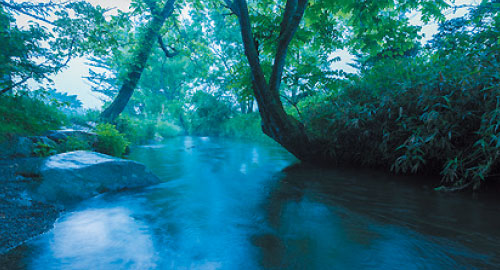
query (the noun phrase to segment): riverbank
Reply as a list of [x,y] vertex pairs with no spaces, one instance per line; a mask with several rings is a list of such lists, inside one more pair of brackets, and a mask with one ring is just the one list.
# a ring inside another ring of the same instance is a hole
[[0,230],[2,237],[0,237],[0,255],[32,238],[52,228],[53,224],[60,214],[63,208],[54,204],[46,203],[31,199],[26,192],[35,179],[20,175],[19,167],[23,167],[28,163],[39,162],[39,159],[18,159],[16,160],[0,161]]
[[55,221],[63,211],[70,209],[76,203],[103,193],[138,188],[158,183],[160,179],[153,174],[142,164],[134,161],[116,158],[106,155],[88,151],[74,151],[55,155],[45,158],[31,158],[0,160],[0,231],[2,236],[0,240],[0,254],[5,253],[34,237],[51,229]]

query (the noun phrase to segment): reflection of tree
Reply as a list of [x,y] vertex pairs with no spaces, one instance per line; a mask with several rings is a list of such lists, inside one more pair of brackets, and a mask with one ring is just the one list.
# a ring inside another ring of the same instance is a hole
[[[492,209],[487,209],[479,202],[459,197],[446,197],[441,194],[425,192],[419,188],[422,179],[396,177],[371,171],[333,170],[298,165],[289,167],[281,172],[274,188],[264,203],[265,219],[271,230],[264,234],[252,236],[252,243],[260,249],[262,262],[265,267],[274,268],[286,267],[290,268],[323,269],[318,262],[334,264],[341,269],[373,263],[378,263],[392,269],[399,263],[412,263],[415,257],[425,258],[425,265],[441,267],[456,263],[471,265],[491,264],[490,259],[478,259],[478,254],[494,250],[500,235],[494,227],[500,225],[500,219],[494,219],[488,225],[481,221],[495,215]],[[479,235],[471,235],[471,232],[489,233],[489,240]],[[417,186],[411,183],[412,179],[419,180]],[[363,261],[357,261],[364,256],[369,256]]]

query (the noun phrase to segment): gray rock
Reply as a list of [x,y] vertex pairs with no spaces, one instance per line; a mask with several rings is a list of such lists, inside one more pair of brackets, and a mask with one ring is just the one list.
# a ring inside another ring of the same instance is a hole
[[70,137],[76,138],[80,140],[88,142],[90,146],[93,146],[98,140],[97,134],[87,131],[66,129],[68,130],[62,130],[50,131],[44,136],[17,137],[13,136],[9,136],[0,140],[0,160],[5,159],[27,158],[35,156],[34,151],[39,143],[47,145],[56,150],[58,145],[62,143]]
[[65,204],[69,204],[75,202],[94,196],[107,191],[113,191],[132,188],[136,188],[159,183],[159,179],[155,175],[148,171],[144,165],[134,161],[121,159],[98,153],[86,151],[76,151],[55,155],[50,157],[45,160],[40,169],[41,181],[33,189],[33,198],[46,202],[53,202]]
[[19,158],[23,158],[30,157],[32,154],[35,146],[34,146],[33,142],[30,138],[24,137],[10,137],[3,140],[0,144],[0,159]]
[[69,138],[70,137],[74,137],[81,140],[86,141],[87,141],[91,144],[94,144],[97,140],[97,135],[96,133],[84,130],[79,130],[67,129],[65,130],[61,130],[49,131],[46,136],[50,139],[55,141],[59,143]]

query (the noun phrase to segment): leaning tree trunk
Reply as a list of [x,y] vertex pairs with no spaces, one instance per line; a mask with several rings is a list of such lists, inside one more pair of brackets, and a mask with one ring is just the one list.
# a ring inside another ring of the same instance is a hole
[[159,33],[165,21],[173,12],[175,0],[169,0],[162,9],[158,11],[152,7],[151,10],[154,18],[146,25],[145,31],[141,37],[139,47],[133,51],[127,69],[127,73],[118,94],[109,107],[104,110],[101,115],[101,118],[109,122],[113,122],[124,109],[131,97],[139,81],[153,47],[158,39]]
[[286,113],[281,102],[279,90],[288,47],[297,29],[302,18],[307,4],[307,0],[287,0],[281,24],[276,53],[273,67],[269,82],[266,81],[259,59],[258,49],[255,44],[250,22],[246,0],[225,0],[228,6],[239,19],[242,38],[246,56],[250,65],[254,82],[254,93],[258,104],[259,110],[262,120],[262,128],[265,134],[272,138],[301,160],[307,161],[320,159],[322,155],[321,144],[308,136],[302,123]]

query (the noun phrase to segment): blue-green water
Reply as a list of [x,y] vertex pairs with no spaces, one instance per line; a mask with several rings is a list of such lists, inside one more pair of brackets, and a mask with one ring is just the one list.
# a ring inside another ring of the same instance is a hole
[[165,182],[149,188],[103,195],[84,202],[60,218],[51,231],[15,250],[9,266],[33,269],[354,269],[500,269],[500,209],[495,200],[473,199],[470,195],[438,194],[415,183],[414,179],[402,179],[370,171],[332,170],[293,165],[298,162],[289,154],[277,146],[211,138],[182,137],[169,140],[163,144],[139,147],[132,151],[130,158],[145,163]]

